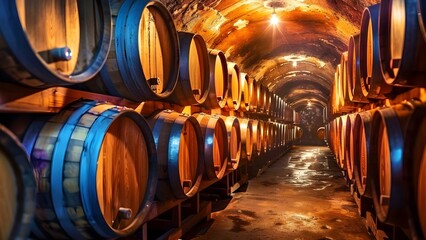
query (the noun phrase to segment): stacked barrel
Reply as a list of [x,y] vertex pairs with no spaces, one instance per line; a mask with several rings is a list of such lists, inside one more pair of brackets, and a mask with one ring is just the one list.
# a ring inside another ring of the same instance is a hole
[[375,208],[369,209],[379,221],[399,229],[412,239],[424,239],[426,235],[426,213],[424,205],[426,198],[426,167],[426,146],[424,138],[426,126],[426,104],[420,100],[426,99],[422,87],[426,87],[426,54],[426,41],[424,27],[425,5],[423,1],[408,1],[384,0],[379,4],[368,7],[363,12],[360,33],[350,38],[348,53],[342,54],[342,60],[336,71],[330,100],[332,119],[328,125],[329,131],[328,139],[332,150],[340,167],[346,172],[348,181],[353,184],[358,195],[366,201],[371,201]]
[[[0,79],[9,84],[43,89],[59,86],[84,92],[91,96],[111,96],[134,103],[158,102],[167,103],[170,109],[155,108],[148,112],[111,104],[91,97],[69,104],[56,114],[40,114],[30,118],[11,131],[0,124],[1,199],[6,199],[1,209],[0,239],[26,238],[31,230],[33,237],[58,239],[115,238],[128,236],[141,227],[154,201],[167,201],[191,198],[197,194],[202,184],[222,179],[227,174],[247,164],[257,169],[289,148],[301,134],[300,128],[294,125],[296,114],[283,99],[244,72],[238,64],[228,60],[222,51],[209,48],[201,35],[177,31],[166,7],[158,1],[73,1],[18,1],[0,2],[0,19],[8,23],[0,26]],[[188,113],[179,107],[198,106]],[[14,125],[12,121],[5,121],[5,125]],[[10,119],[21,119],[10,114]]]

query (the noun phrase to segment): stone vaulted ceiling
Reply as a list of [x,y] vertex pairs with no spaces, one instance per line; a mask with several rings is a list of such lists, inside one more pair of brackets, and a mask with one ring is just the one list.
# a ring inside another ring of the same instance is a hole
[[[336,66],[339,62],[341,52],[346,51],[350,35],[359,33],[359,27],[363,9],[367,6],[378,3],[378,0],[235,0],[211,0],[201,1],[179,0],[162,0],[172,14],[178,31],[186,31],[198,33],[204,38],[210,48],[220,49],[226,54],[228,61],[236,62],[242,70],[280,96],[297,109],[299,105],[306,105],[307,101],[325,106],[328,100]],[[275,10],[279,20],[278,25],[271,25],[270,19]]]

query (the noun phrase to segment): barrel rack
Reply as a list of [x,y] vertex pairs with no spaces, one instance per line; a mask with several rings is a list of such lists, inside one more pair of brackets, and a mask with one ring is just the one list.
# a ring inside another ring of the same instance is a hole
[[[241,187],[247,184],[249,179],[262,174],[265,169],[282,155],[290,149],[291,143],[276,151],[269,151],[258,156],[253,156],[251,161],[242,159],[237,169],[229,169],[221,179],[202,181],[198,192],[194,197],[187,199],[160,201],[154,201],[148,214],[141,228],[132,235],[124,239],[178,239],[199,223],[210,219],[212,210],[211,196],[214,195],[216,199],[230,196]],[[254,116],[259,119],[291,124],[291,120],[274,118],[265,114],[245,113],[219,110],[221,109],[206,110],[196,106],[189,106],[185,107],[165,102],[148,102],[138,103],[122,98],[95,93],[87,92],[66,87],[52,87],[45,89],[32,88],[8,82],[0,82],[0,114],[13,113],[35,114],[50,113],[57,113],[68,104],[81,99],[89,99],[106,102],[135,109],[143,115],[149,115],[156,110],[170,109],[189,114],[200,112],[205,112],[209,114],[217,114],[240,117],[250,117]]]

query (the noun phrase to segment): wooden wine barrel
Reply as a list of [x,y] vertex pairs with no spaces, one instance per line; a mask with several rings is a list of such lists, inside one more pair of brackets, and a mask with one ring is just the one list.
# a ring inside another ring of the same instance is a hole
[[354,155],[353,168],[354,176],[358,191],[361,196],[372,197],[371,182],[372,173],[370,168],[368,167],[370,163],[369,158],[370,154],[370,147],[371,125],[372,118],[374,112],[370,111],[365,111],[359,113],[356,115],[352,133],[353,135],[353,140],[356,145],[354,147]]
[[404,144],[403,169],[404,178],[407,182],[404,188],[409,190],[408,199],[409,212],[411,216],[410,227],[412,231],[411,232],[415,234],[412,238],[423,239],[426,237],[426,210],[425,206],[426,198],[426,140],[424,136],[426,136],[426,108],[424,104],[415,108],[410,118],[405,135],[406,137]]
[[353,102],[362,103],[368,103],[368,100],[363,94],[361,86],[360,67],[361,62],[360,61],[360,34],[350,36],[348,48],[348,61],[347,65],[348,71],[347,79],[348,83],[348,92],[349,100]]
[[253,153],[253,135],[252,120],[247,118],[240,118],[239,120],[240,124],[241,140],[241,146],[242,144],[241,151],[241,158],[246,159],[249,161],[251,161]]
[[178,32],[180,50],[179,75],[177,83],[175,88],[167,100],[182,106],[193,105],[199,105],[205,102],[208,95],[210,67],[209,62],[209,58],[206,44],[201,35],[185,32]]
[[258,103],[259,93],[259,85],[256,80],[252,79],[249,79],[249,92],[251,97],[250,98],[250,107],[249,111],[252,112],[257,112]]
[[203,176],[204,168],[204,143],[200,125],[195,117],[185,115],[169,110],[164,110],[154,115],[149,120],[157,150],[159,173],[158,171],[159,180],[156,193],[158,199],[163,201],[173,199],[183,199],[194,196],[197,192]]
[[269,122],[267,121],[263,121],[263,140],[264,152],[268,152],[270,150],[269,145],[269,135],[271,134],[270,131],[269,126]]
[[209,78],[209,84],[208,95],[203,105],[210,109],[219,108],[223,108],[225,107],[228,95],[228,70],[226,58],[223,52],[218,50],[211,49],[209,52],[209,69],[210,73]]
[[326,135],[325,131],[325,127],[321,127],[317,129],[316,134],[317,138],[321,140],[325,140],[325,133]]
[[251,94],[250,89],[250,80],[248,75],[246,74],[248,73],[240,73],[240,80],[241,94],[240,107],[240,111],[249,111],[250,109]]
[[368,7],[364,9],[362,17],[360,35],[360,69],[361,87],[364,97],[371,99],[381,99],[385,98],[385,95],[392,92],[392,86],[388,85],[383,77],[381,70],[381,66],[379,36],[380,3]]
[[0,239],[27,239],[29,234],[35,210],[35,205],[36,185],[32,168],[24,148],[13,133],[0,124],[0,197],[1,201],[0,208]]
[[105,62],[110,47],[111,35],[111,16],[109,0],[93,1],[54,1],[50,0],[34,1],[17,0],[19,1],[1,1],[0,6],[0,19],[3,24],[0,28],[0,75],[3,80],[8,79],[33,87],[44,87],[75,84],[87,81],[99,72]]
[[115,4],[112,9],[115,21],[113,22],[114,28],[114,40],[106,63],[102,69],[98,78],[91,81],[84,85],[85,90],[97,92],[126,98],[137,102],[149,100],[161,100],[169,96],[176,86],[179,70],[179,43],[176,29],[172,17],[165,6],[160,1],[143,1],[127,0],[122,3]]
[[258,83],[257,94],[257,112],[260,113],[264,113],[265,109],[265,87],[260,83]]
[[264,113],[265,113],[269,115],[270,113],[271,108],[272,94],[269,90],[268,87],[265,86],[264,89],[264,106],[265,104]]
[[353,137],[354,133],[354,127],[356,115],[354,112],[353,114],[349,114],[347,115],[345,132],[345,153],[344,151],[345,159],[345,163],[349,181],[354,179],[354,153],[355,149],[359,149],[358,144],[358,142],[355,142]]
[[157,161],[155,147],[152,135],[148,125],[142,116],[132,110],[107,104],[101,104],[92,101],[74,103],[46,121],[34,121],[27,130],[23,141],[30,156],[38,184],[37,201],[37,208],[34,227],[33,231],[38,238],[48,238],[58,239],[71,238],[75,239],[98,238],[115,238],[129,235],[138,229],[141,225],[150,208],[154,196],[157,183]]
[[334,114],[339,113],[341,112],[342,104],[341,105],[342,100],[341,85],[340,77],[341,71],[341,66],[339,63],[336,67],[335,74],[332,91],[333,111]]
[[252,152],[254,156],[259,156],[262,151],[262,130],[263,132],[262,124],[261,120],[252,119],[252,134],[253,150]]
[[373,174],[372,179],[372,196],[377,217],[381,221],[386,223],[393,224],[403,227],[407,227],[408,218],[407,211],[408,207],[406,202],[407,196],[407,189],[405,189],[403,174],[404,165],[403,160],[403,150],[405,138],[404,134],[408,120],[414,108],[413,102],[407,102],[397,105],[391,108],[387,108],[378,110],[374,113],[371,127],[370,152],[369,160],[372,163],[368,165],[371,169]]
[[380,59],[382,73],[385,81],[389,84],[399,86],[426,87],[426,56],[425,52],[426,46],[426,42],[420,29],[418,18],[423,19],[417,13],[417,1],[389,0],[383,0],[380,5],[379,38]]
[[221,117],[225,122],[227,133],[229,154],[228,159],[229,159],[228,164],[231,169],[237,169],[239,166],[241,155],[241,135],[240,124],[238,120],[238,118],[230,116],[225,116],[221,115]]
[[338,133],[339,139],[339,143],[338,161],[338,165],[344,170],[346,170],[345,151],[346,147],[345,143],[346,135],[346,127],[347,115],[341,115],[343,116],[339,117],[339,130],[338,128],[339,135]]
[[239,68],[237,64],[232,62],[228,62],[227,64],[228,68],[228,87],[227,108],[229,110],[238,110],[240,107],[241,102],[242,88],[240,78],[240,72]]
[[213,114],[212,116],[202,113],[198,114],[193,115],[197,120],[199,122],[204,139],[204,156],[205,176],[209,179],[221,179],[224,175],[227,169],[229,151],[228,147],[227,132],[225,123],[221,117]]
[[340,98],[339,96],[340,104],[340,111],[344,113],[350,112],[357,108],[357,107],[356,103],[350,101],[350,96],[349,92],[351,91],[348,78],[349,73],[348,68],[348,51],[342,53],[341,58],[339,80],[340,91],[339,89]]

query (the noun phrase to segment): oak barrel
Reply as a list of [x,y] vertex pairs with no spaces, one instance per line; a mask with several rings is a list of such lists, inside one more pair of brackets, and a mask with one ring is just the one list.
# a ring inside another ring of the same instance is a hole
[[377,217],[380,221],[405,227],[407,227],[408,212],[407,199],[407,190],[405,187],[403,175],[404,167],[403,150],[405,138],[405,132],[409,118],[417,102],[405,102],[389,108],[381,109],[376,111],[373,116],[369,159],[371,162],[370,166],[373,174],[372,181],[372,196]]
[[339,146],[338,159],[337,157],[338,163],[338,164],[342,169],[346,170],[347,165],[346,167],[345,153],[346,145],[345,146],[346,132],[346,127],[347,115],[343,115],[339,117],[338,142]]
[[220,116],[214,115],[209,115],[202,113],[198,114],[193,115],[197,120],[199,122],[204,139],[204,156],[205,176],[209,179],[221,179],[224,175],[227,169],[229,151],[228,147],[227,132],[225,123]]
[[204,168],[204,147],[203,136],[201,130],[200,125],[195,117],[182,114],[168,110],[164,110],[154,115],[149,120],[157,150],[158,158],[158,185],[156,195],[158,199],[163,201],[173,199],[183,199],[194,196],[197,192],[203,176]]
[[228,62],[227,64],[228,68],[228,87],[227,108],[229,110],[238,110],[240,107],[241,102],[242,88],[240,78],[240,70],[237,64],[232,62]]
[[229,159],[228,164],[230,168],[235,170],[239,167],[241,156],[241,135],[240,124],[238,120],[238,118],[230,116],[225,116],[221,115],[221,118],[225,121],[225,125],[226,125],[229,150],[229,154],[228,159]]
[[360,39],[360,67],[361,87],[364,97],[372,99],[383,99],[385,94],[389,94],[392,90],[392,86],[388,85],[383,77],[381,70],[381,52],[379,40],[379,31],[380,9],[380,4],[375,4],[364,9],[361,22]]
[[239,120],[240,124],[241,140],[241,146],[242,144],[241,151],[241,158],[246,159],[249,161],[252,159],[253,151],[253,133],[252,120],[247,118],[240,118]]
[[250,80],[249,78],[249,86],[250,102],[249,107],[250,112],[257,112],[258,98],[258,85],[257,81],[251,78]]
[[39,238],[47,237],[57,239],[71,238],[75,239],[98,238],[115,238],[129,235],[139,228],[148,212],[154,196],[157,180],[156,153],[153,138],[148,125],[141,115],[132,110],[107,104],[99,103],[93,101],[85,102],[81,101],[70,105],[63,110],[46,121],[35,120],[26,131],[23,142],[30,156],[38,184],[37,207],[33,232]]
[[259,81],[257,88],[257,94],[256,92],[257,98],[257,110],[256,112],[260,113],[264,113],[265,107],[265,88]]
[[36,185],[32,168],[27,155],[23,146],[12,132],[0,124],[0,212],[0,239],[27,239],[29,234],[35,210],[35,205]]
[[404,143],[404,164],[403,169],[404,178],[407,182],[405,188],[409,190],[408,199],[409,211],[411,218],[409,226],[414,234],[413,238],[422,239],[426,238],[426,209],[425,205],[426,199],[426,140],[425,138],[426,134],[426,106],[423,104],[415,108],[410,118],[405,136],[407,136]]
[[114,5],[113,12],[115,18],[114,25],[114,40],[106,63],[102,69],[98,78],[84,85],[88,90],[126,98],[137,102],[149,100],[160,100],[169,96],[175,88],[179,71],[179,43],[176,29],[171,15],[163,4],[159,1],[145,1],[127,0],[122,3]]
[[361,64],[360,59],[360,34],[350,36],[348,48],[348,61],[347,65],[348,71],[348,90],[349,100],[353,102],[364,103],[369,103],[368,99],[364,95],[362,91],[361,85],[360,64]]
[[383,0],[380,4],[379,38],[380,56],[381,69],[385,80],[388,84],[399,86],[426,87],[426,56],[425,52],[426,46],[426,42],[420,29],[417,11],[417,1],[413,0]]
[[227,99],[229,90],[228,89],[228,70],[226,58],[223,52],[213,49],[209,49],[209,72],[210,70],[209,79],[209,84],[208,95],[204,103],[204,106],[210,109],[219,108],[224,108],[226,104]]
[[167,100],[183,106],[192,105],[199,105],[205,102],[208,95],[209,84],[210,84],[209,78],[210,70],[209,58],[206,44],[201,35],[187,32],[178,32],[180,50],[179,75],[177,83],[175,88]]
[[250,87],[251,89],[249,75],[246,73],[240,73],[240,80],[241,94],[240,107],[240,111],[250,111],[251,97]]
[[64,1],[47,0],[33,1],[16,0],[18,1],[0,1],[0,21],[3,23],[0,28],[0,77],[18,82],[33,87],[45,87],[61,85],[69,85],[88,81],[100,71],[105,62],[110,47],[111,37],[111,16],[109,0],[91,1]]
[[262,131],[261,127],[262,125],[261,120],[253,119],[252,122],[252,132],[253,138],[252,136],[253,146],[253,155],[259,156],[262,150],[262,135],[261,131]]
[[325,127],[321,127],[317,129],[316,134],[316,135],[319,140],[325,140],[325,135],[326,135],[325,131]]
[[354,152],[358,147],[358,142],[354,142],[354,127],[356,115],[355,113],[351,114],[348,114],[346,119],[345,138],[344,142],[345,146],[345,150],[344,154],[345,156],[346,168],[349,180],[353,180],[354,178]]
[[365,111],[357,114],[355,120],[353,130],[353,140],[356,145],[354,149],[354,159],[353,163],[355,182],[357,186],[358,191],[361,196],[372,197],[371,182],[372,175],[374,174],[369,167],[370,163],[369,157],[370,155],[370,148],[371,126],[372,119],[374,111]]

